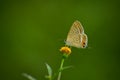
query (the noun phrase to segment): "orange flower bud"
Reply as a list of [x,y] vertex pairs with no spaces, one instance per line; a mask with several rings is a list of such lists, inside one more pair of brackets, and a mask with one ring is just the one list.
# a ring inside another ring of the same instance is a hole
[[64,54],[70,55],[71,53],[71,49],[70,48],[65,46],[66,47],[61,47],[60,51]]

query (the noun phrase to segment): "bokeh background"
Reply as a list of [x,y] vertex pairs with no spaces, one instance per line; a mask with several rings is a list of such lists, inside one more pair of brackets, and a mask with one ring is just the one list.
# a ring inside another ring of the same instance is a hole
[[120,33],[120,19],[119,0],[0,0],[0,24],[1,22],[0,29],[0,34],[1,38],[0,39],[0,45],[1,49],[0,54],[0,80],[29,80],[21,75],[23,73],[27,73],[33,76],[38,80],[47,80],[43,77],[47,74],[47,70],[45,64],[46,62],[53,68],[53,72],[56,72],[59,67],[61,59],[61,54],[59,51],[60,47],[64,46],[64,41],[70,28],[72,24],[75,20],[79,20],[82,24],[84,26],[85,32],[88,36],[89,40],[87,49],[82,49],[72,48],[72,53],[68,59],[65,62],[64,66],[72,65],[75,67],[63,71],[61,80],[120,80],[120,47],[119,49],[120,41],[119,37]]

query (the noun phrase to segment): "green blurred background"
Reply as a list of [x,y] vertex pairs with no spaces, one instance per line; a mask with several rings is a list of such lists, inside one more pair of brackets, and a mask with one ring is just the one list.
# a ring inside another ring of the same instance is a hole
[[0,33],[1,39],[0,43],[1,47],[0,58],[0,80],[27,80],[27,78],[23,77],[21,73],[27,73],[33,76],[39,80],[47,80],[43,77],[47,74],[47,70],[45,64],[47,62],[53,69],[53,73],[58,70],[61,59],[61,55],[59,51],[60,47],[64,46],[64,41],[70,28],[72,24],[75,20],[79,20],[84,26],[85,32],[88,36],[89,40],[87,49],[82,49],[72,48],[72,53],[70,57],[65,61],[65,66],[69,65],[73,65],[74,67],[70,69],[63,71],[61,80],[120,80],[120,57],[119,50],[120,40],[119,36],[120,18],[119,13],[120,15],[119,5],[120,5],[118,0],[50,0],[12,0],[0,0],[0,9],[1,29]]

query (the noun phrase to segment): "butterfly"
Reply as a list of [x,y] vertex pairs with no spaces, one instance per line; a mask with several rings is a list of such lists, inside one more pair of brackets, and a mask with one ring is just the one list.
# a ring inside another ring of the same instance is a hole
[[88,39],[87,35],[84,33],[84,29],[81,23],[77,20],[72,24],[72,25],[69,32],[68,33],[67,37],[66,42],[65,42],[67,46],[71,46],[79,48],[86,48],[87,47]]

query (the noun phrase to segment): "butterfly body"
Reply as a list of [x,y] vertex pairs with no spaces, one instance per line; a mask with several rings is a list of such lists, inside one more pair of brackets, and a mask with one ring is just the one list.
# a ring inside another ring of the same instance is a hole
[[75,47],[80,48],[85,48],[87,45],[88,40],[87,36],[84,32],[84,30],[80,22],[79,21],[75,21],[70,29],[70,30],[67,37],[66,41],[66,45]]

